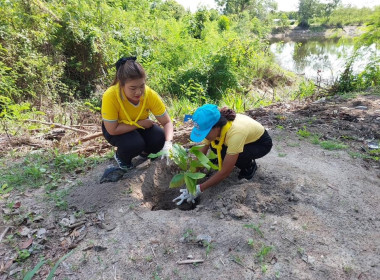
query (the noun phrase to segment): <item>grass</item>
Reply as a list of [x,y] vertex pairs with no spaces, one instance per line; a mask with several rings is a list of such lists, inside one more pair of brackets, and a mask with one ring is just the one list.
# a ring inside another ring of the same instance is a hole
[[263,245],[261,249],[256,255],[256,257],[260,263],[262,263],[267,255],[274,249],[272,248],[274,247],[270,246]]
[[335,141],[327,140],[329,141],[322,141],[319,143],[322,148],[328,150],[343,150],[348,148],[348,146],[342,143]]
[[243,226],[245,227],[243,228],[248,228],[255,229],[253,230],[261,236],[259,237],[264,237],[264,235],[260,229],[261,225],[247,224]]

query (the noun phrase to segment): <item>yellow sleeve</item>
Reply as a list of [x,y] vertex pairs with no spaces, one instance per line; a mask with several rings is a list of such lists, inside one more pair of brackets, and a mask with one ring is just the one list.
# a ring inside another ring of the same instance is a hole
[[146,101],[149,101],[148,108],[152,113],[155,116],[162,116],[166,111],[165,105],[164,104],[161,98],[158,94],[158,93],[153,90],[147,86],[146,85],[146,90],[149,91],[149,99]]
[[101,112],[103,120],[106,121],[118,121],[118,118],[120,106],[114,94],[114,87],[109,87],[103,95],[102,100]]

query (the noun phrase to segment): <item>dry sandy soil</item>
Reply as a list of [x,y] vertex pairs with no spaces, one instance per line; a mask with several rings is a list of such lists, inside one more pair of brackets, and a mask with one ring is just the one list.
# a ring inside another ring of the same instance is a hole
[[[352,157],[348,152],[362,153],[369,150],[369,140],[380,140],[380,97],[369,95],[346,101],[336,98],[314,103],[279,104],[246,112],[265,125],[274,140],[274,147],[268,155],[257,161],[259,168],[253,180],[237,180],[238,169],[222,183],[204,192],[197,204],[178,207],[170,201],[179,194],[179,190],[167,188],[171,178],[177,169],[161,160],[147,161],[127,174],[120,181],[100,184],[101,174],[112,161],[100,165],[78,179],[81,183],[69,188],[68,196],[69,210],[60,212],[38,199],[41,194],[37,189],[32,195],[19,197],[29,209],[41,214],[45,219],[27,225],[29,229],[46,229],[42,236],[41,251],[46,257],[55,261],[73,249],[72,254],[60,264],[54,279],[303,279],[380,279],[380,175],[379,162]],[[326,150],[297,135],[297,131],[305,127],[311,132],[319,134],[322,140],[340,139],[350,147],[344,150]],[[0,277],[0,279],[18,279],[22,264],[13,263]],[[0,264],[12,258],[8,244],[1,244]],[[53,266],[44,264],[35,279],[44,279]],[[176,141],[186,140],[190,129],[182,128],[176,134]],[[38,261],[35,257],[29,267],[22,267],[29,271]],[[184,260],[200,263],[179,264]],[[79,210],[83,215],[72,216]],[[25,235],[19,242],[29,240]],[[35,234],[32,242],[39,242]],[[23,230],[19,226],[12,231]]]

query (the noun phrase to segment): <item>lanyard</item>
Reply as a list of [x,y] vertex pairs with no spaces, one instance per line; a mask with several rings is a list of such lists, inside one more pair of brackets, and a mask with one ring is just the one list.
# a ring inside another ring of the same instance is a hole
[[130,125],[134,125],[139,128],[144,129],[145,129],[144,127],[140,126],[137,122],[139,119],[145,107],[146,102],[147,98],[147,94],[145,94],[142,107],[140,112],[134,121],[132,121],[124,106],[120,96],[121,94],[120,86],[118,84],[117,88],[117,92],[116,92],[118,103],[119,101],[120,106],[122,109],[127,118],[127,120],[120,120],[120,122]]
[[217,150],[218,162],[219,170],[223,169],[222,168],[222,159],[221,154],[222,146],[224,143],[226,134],[232,125],[232,121],[228,121],[226,125],[224,125],[221,131],[221,135],[218,144],[215,144],[215,141],[211,141],[211,144],[213,148]]

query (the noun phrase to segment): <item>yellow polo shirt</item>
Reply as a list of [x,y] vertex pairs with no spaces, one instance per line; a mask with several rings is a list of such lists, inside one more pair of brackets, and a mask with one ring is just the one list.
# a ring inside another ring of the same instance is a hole
[[[257,141],[264,133],[265,129],[260,123],[248,116],[240,114],[237,114],[235,119],[232,123],[231,128],[227,131],[224,143],[227,147],[226,153],[230,155],[234,155],[243,152],[244,148],[244,145]],[[211,143],[206,139],[204,141],[207,146]]]
[[[154,116],[162,116],[166,112],[166,108],[159,95],[153,90],[147,86],[145,86],[145,90],[143,96],[141,97],[140,102],[136,105],[128,101],[128,99],[123,96],[121,98],[125,110],[131,119],[132,120],[137,122],[136,118],[140,113],[141,110],[144,103],[144,99],[146,98],[146,102],[140,117],[139,120],[143,120],[148,118],[151,111]],[[120,88],[118,83],[116,85],[109,87],[103,95],[102,102],[102,107],[101,111],[103,120],[110,122],[118,121],[119,123],[123,120],[128,122],[128,119],[121,107],[119,101],[118,103],[117,95],[120,94]]]

